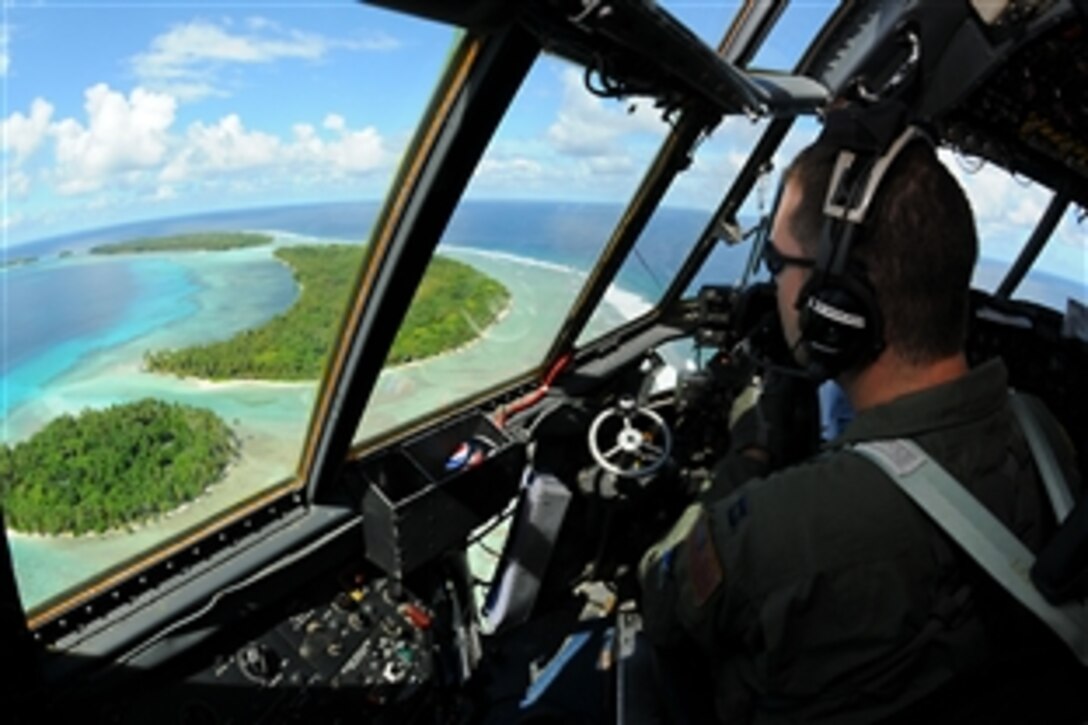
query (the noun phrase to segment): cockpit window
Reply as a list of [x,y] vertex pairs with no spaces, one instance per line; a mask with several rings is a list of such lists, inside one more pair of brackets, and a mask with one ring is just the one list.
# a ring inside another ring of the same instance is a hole
[[[611,293],[615,298],[624,300],[633,313],[641,314],[660,302],[664,293],[712,219],[713,214],[748,158],[749,153],[767,126],[765,119],[754,122],[742,117],[732,117],[726,119],[695,151],[690,168],[678,176],[619,272]],[[743,203],[737,217],[737,228],[729,231],[718,229],[717,234],[722,239],[728,234],[740,234],[744,240],[736,244],[717,243],[685,291],[685,297],[693,297],[703,285],[737,284],[741,281],[751,255],[754,232],[763,217],[772,213],[771,207],[782,171],[795,153],[818,133],[818,124],[812,119],[803,118],[796,121],[769,165]],[[602,302],[579,338],[579,344],[585,344],[619,325],[623,320],[611,317],[609,308]]]
[[[974,212],[979,236],[980,254],[972,285],[984,291],[996,292],[1042,218],[1053,196],[1049,189],[1028,179],[1014,175],[996,166],[942,151],[942,158],[958,179],[966,192]],[[1076,209],[1071,207],[1026,276],[1011,294],[1011,298],[1030,300],[1063,312],[1069,298],[1084,300],[1085,273],[1083,229],[1076,221]]]
[[688,0],[666,0],[659,4],[699,36],[702,41],[711,48],[717,48],[722,39],[725,29],[728,28],[738,10],[744,4],[739,0],[731,0],[723,2],[692,2]]
[[796,0],[787,4],[785,9],[752,61],[749,67],[785,71],[794,69],[813,38],[813,29],[822,28],[839,4],[832,2],[805,2]]
[[[549,56],[540,57],[503,119],[450,222],[397,337],[357,433],[357,442],[483,391],[540,365],[644,172],[669,128],[650,102],[622,102],[600,98],[588,91],[583,70]],[[614,318],[621,321],[633,314],[623,297],[612,295],[607,303]]]
[[1083,305],[1088,305],[1088,228],[1083,209],[1075,205],[1070,205],[1038,259],[1021,284],[1016,296],[1047,305],[1063,313],[1067,312],[1069,298]]
[[[742,117],[732,117],[724,120],[714,132],[697,147],[691,165],[674,180],[661,205],[657,208],[617,276],[610,293],[612,302],[621,301],[631,315],[641,314],[659,303],[674,277],[711,221],[716,208],[743,165],[755,141],[766,126],[766,121],[752,122]],[[611,314],[614,306],[607,297],[599,306],[579,338],[579,344],[587,343],[625,321]],[[729,247],[722,246],[726,258],[716,270],[718,283],[735,283],[741,275],[747,255],[748,245]],[[751,227],[759,216],[757,212],[744,215],[746,228]]]
[[177,3],[148,6],[6,5],[3,39],[5,205],[2,286],[0,489],[22,601],[31,610],[210,525],[224,512],[294,478],[318,382],[356,276],[368,230],[454,39],[453,29],[355,4],[304,6],[234,5],[211,11]]
[[[820,130],[820,124],[813,118],[802,117],[796,119],[772,158],[769,168],[765,169],[752,191],[745,200],[737,216],[738,232],[746,237],[743,242],[734,246],[717,244],[685,292],[685,297],[694,297],[703,285],[736,284],[752,262],[753,245],[757,240],[756,227],[765,219],[769,222],[774,212],[773,206],[783,173],[795,155],[805,146],[816,138]],[[750,271],[749,281],[765,279],[766,272],[761,265],[755,265]],[[735,163],[742,163],[745,159],[735,156]],[[762,124],[758,130],[762,131],[766,124]]]

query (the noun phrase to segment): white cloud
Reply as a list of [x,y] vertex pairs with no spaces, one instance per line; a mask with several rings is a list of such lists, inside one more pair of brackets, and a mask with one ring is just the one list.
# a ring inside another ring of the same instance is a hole
[[244,31],[234,31],[230,20],[217,23],[201,19],[178,25],[152,39],[148,50],[131,58],[131,67],[139,82],[146,87],[167,92],[182,101],[190,101],[213,95],[228,95],[219,80],[220,70],[231,64],[265,64],[283,60],[317,61],[336,48],[371,51],[384,51],[399,47],[400,43],[390,36],[380,34],[357,39],[333,39],[319,34],[284,28],[279,24],[261,16],[246,19]]
[[[224,192],[253,193],[259,190],[310,187],[361,180],[379,170],[388,169],[397,156],[375,126],[352,127],[342,114],[326,113],[318,123],[297,122],[286,136],[248,127],[241,116],[233,112],[216,120],[192,122],[183,132],[175,127],[177,102],[172,96],[137,87],[127,96],[103,83],[85,90],[84,116],[55,119],[52,105],[38,98],[28,113],[15,113],[3,122],[6,153],[11,159],[3,182],[9,196],[25,198],[33,183],[43,183],[62,196],[88,195],[78,202],[86,208],[93,203],[128,204],[167,201]],[[23,170],[17,165],[51,142],[53,163]]]
[[196,20],[177,26],[151,40],[150,49],[133,57],[130,64],[140,83],[147,87],[167,91],[184,102],[212,95],[222,95],[226,93],[217,86],[218,69],[226,64],[237,63],[249,64],[268,63],[281,59],[317,60],[329,50],[329,42],[321,36],[297,31],[285,31],[269,21],[250,21],[248,33],[235,33],[224,27],[205,20]]
[[[503,149],[493,148],[481,161],[470,181],[467,193],[470,197],[498,198],[521,197],[553,188],[557,182],[556,176],[564,174],[555,163],[542,162],[538,159],[539,154],[531,151],[527,154],[514,149]],[[573,182],[570,177],[561,178],[569,194]],[[568,160],[563,166],[574,166]]]
[[[344,118],[336,114],[328,114],[322,124],[328,132],[321,132],[311,123],[294,124],[288,139],[262,131],[247,129],[238,114],[230,114],[213,124],[195,123],[189,127],[184,138],[159,174],[160,182],[174,186],[262,168],[262,184],[279,183],[294,185],[305,179],[325,179],[364,174],[387,166],[392,156],[379,132],[373,127],[351,129]],[[240,179],[231,178],[235,190],[253,189],[252,184],[239,186]]]
[[1050,193],[1044,186],[1016,178],[1006,170],[988,163],[975,167],[976,160],[966,160],[953,152],[942,149],[939,156],[966,191],[979,226],[984,236],[986,227],[997,229],[1007,229],[1014,228],[1025,233],[1036,224],[1049,201]]
[[699,152],[695,154],[693,163],[685,173],[683,178],[696,175],[709,181],[716,180],[719,186],[726,184],[742,169],[748,157],[747,153],[732,143],[727,145],[723,144],[705,144]]
[[371,126],[352,131],[342,115],[330,113],[323,120],[322,127],[332,133],[332,138],[322,137],[311,124],[296,124],[293,128],[294,141],[287,150],[288,155],[297,164],[313,166],[315,171],[330,170],[339,173],[354,174],[367,173],[385,166],[390,162],[391,154],[386,147],[386,142],[377,129]]
[[168,185],[160,185],[150,199],[153,201],[168,201],[177,198],[177,194],[174,188]]
[[312,157],[319,157],[323,151],[324,147],[324,142],[319,136],[314,126],[310,124],[300,123],[292,126],[292,132],[294,137],[294,141],[292,145],[303,158]]
[[586,162],[587,167],[591,174],[596,175],[612,175],[638,173],[639,170],[630,156],[622,154],[605,156],[596,156],[589,158]]
[[54,136],[57,165],[58,187],[63,193],[74,194],[100,188],[107,178],[118,173],[152,169],[161,164],[166,157],[169,140],[168,132],[175,118],[176,100],[170,96],[136,88],[127,97],[103,84],[98,84],[85,91],[86,126],[70,117],[52,125],[49,132]]
[[346,127],[346,122],[344,118],[337,114],[328,114],[323,122],[324,128],[336,131],[343,131]]
[[29,115],[16,112],[3,121],[0,131],[2,135],[4,152],[13,154],[13,164],[18,165],[28,158],[39,148],[47,133],[54,108],[46,101],[37,97],[32,103]]
[[643,103],[632,107],[621,101],[613,101],[592,96],[584,87],[581,74],[573,69],[567,69],[562,76],[563,100],[555,122],[547,129],[547,137],[557,151],[565,154],[586,157],[615,155],[619,148],[619,139],[630,134],[652,134],[659,139],[667,128],[654,109]]
[[1027,227],[1032,227],[1037,224],[1045,210],[1044,200],[1037,195],[1027,195],[1020,198],[1007,214],[1008,221],[1015,225]]
[[[684,170],[667,192],[665,204],[680,207],[709,209],[717,206],[740,171],[748,161],[753,145],[768,125],[765,119],[752,120],[745,117],[727,117],[712,133],[697,146],[691,166]],[[746,221],[761,213],[759,200],[761,193],[765,201],[762,211],[770,204],[778,174],[772,174],[759,179],[753,193],[748,196],[738,215]],[[776,153],[775,170],[779,169]],[[790,144],[791,133],[785,143]],[[789,158],[791,152],[787,150],[785,156]]]
[[339,137],[327,145],[325,160],[344,172],[351,173],[365,173],[383,166],[388,158],[382,137],[374,127],[367,127],[357,131],[342,130]]
[[177,26],[152,40],[150,51],[136,56],[133,62],[138,73],[170,76],[184,72],[187,67],[205,61],[218,61],[252,63],[270,62],[282,58],[317,59],[327,51],[328,43],[321,36],[294,31],[282,32],[268,25],[253,30],[273,30],[278,37],[234,34],[210,22],[199,20]]
[[100,211],[115,208],[118,206],[117,200],[111,197],[102,195],[81,204],[84,208],[93,211]]
[[397,39],[392,36],[382,32],[376,32],[364,36],[354,40],[348,40],[341,43],[344,47],[356,50],[372,52],[386,52],[396,50],[402,47],[402,43]]
[[499,181],[505,184],[515,182],[536,181],[546,174],[544,165],[534,159],[525,157],[497,158],[488,157],[482,160],[474,176],[474,181]]
[[[1057,229],[1057,238],[1064,244],[1082,251],[1088,250],[1088,222],[1085,218],[1086,211],[1076,206],[1071,206],[1064,216]],[[1083,271],[1088,279],[1088,267]]]
[[257,31],[277,28],[278,24],[273,20],[260,16],[253,16],[246,19],[246,25],[252,30]]
[[19,199],[24,198],[28,195],[30,187],[30,177],[24,172],[20,170],[9,170],[5,182],[4,193],[10,197]]
[[12,212],[0,218],[0,229],[8,230],[20,225],[24,219],[23,215],[18,212]]
[[284,155],[281,141],[278,137],[264,132],[247,130],[237,114],[230,114],[211,126],[198,121],[189,127],[182,150],[163,168],[160,179],[165,182],[185,181],[196,175],[201,175],[211,172],[231,172],[273,165],[282,160]]

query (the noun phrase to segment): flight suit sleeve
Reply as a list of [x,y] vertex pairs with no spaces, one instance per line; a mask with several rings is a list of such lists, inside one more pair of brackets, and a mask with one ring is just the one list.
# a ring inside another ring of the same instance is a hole
[[753,479],[766,477],[770,472],[770,468],[767,462],[759,460],[738,451],[731,450],[717,462],[707,480],[707,484],[700,493],[700,500],[709,505],[713,502],[727,497],[736,491],[740,486]]
[[703,505],[695,504],[688,507],[667,535],[647,551],[641,562],[639,571],[643,596],[642,603],[643,625],[652,642],[661,645],[677,644],[685,634],[706,642],[713,640],[715,615],[724,587],[725,574],[713,535],[713,523]]

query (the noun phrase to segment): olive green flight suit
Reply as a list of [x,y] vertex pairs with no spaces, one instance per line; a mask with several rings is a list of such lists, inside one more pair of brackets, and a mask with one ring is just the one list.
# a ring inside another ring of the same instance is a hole
[[[873,463],[841,447],[864,440],[912,438],[1036,552],[1056,526],[1026,443],[1008,406],[1007,374],[1003,363],[991,360],[958,380],[861,412],[838,439],[814,460],[738,485],[728,477],[742,475],[746,464],[735,461],[720,468],[711,497],[690,507],[666,537],[646,553],[640,568],[644,624],[652,641],[664,645],[695,641],[713,669],[716,711],[724,722],[871,722],[898,712],[957,679],[1019,656],[1017,647],[1049,634],[992,581]],[[1070,445],[1049,417],[1050,436],[1067,471],[1075,471]]]

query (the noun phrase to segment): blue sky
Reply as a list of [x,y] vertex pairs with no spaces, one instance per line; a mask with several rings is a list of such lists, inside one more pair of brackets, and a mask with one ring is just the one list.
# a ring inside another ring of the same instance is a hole
[[451,29],[351,3],[298,3],[286,6],[263,3],[63,3],[7,3],[3,19],[4,133],[7,232],[12,243],[74,228],[207,209],[332,199],[379,198],[431,91],[454,37]]
[[[3,229],[8,246],[59,233],[134,220],[238,207],[382,197],[456,37],[450,28],[351,2],[182,2],[5,0],[0,25],[0,75],[3,81],[4,198]],[[650,103],[608,103],[583,91],[580,72],[552,58],[537,64],[469,189],[475,196],[626,201],[667,129]],[[1010,257],[1048,196],[990,167],[977,172],[949,157],[949,163],[971,194],[991,256]],[[667,199],[672,204],[711,208],[741,163],[759,128],[742,119],[730,119],[705,143],[682,184]],[[788,69],[834,5],[828,0],[794,1],[754,64]],[[739,2],[662,2],[711,44],[716,44]],[[1084,229],[1068,221],[1044,262],[1055,271],[1086,278]],[[808,139],[796,132],[779,155],[780,164]]]

